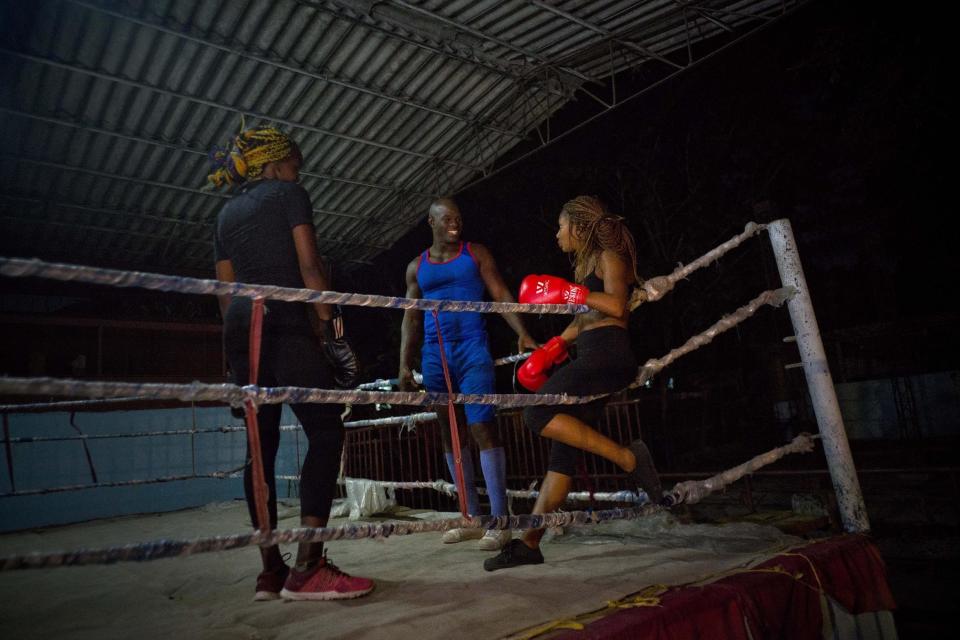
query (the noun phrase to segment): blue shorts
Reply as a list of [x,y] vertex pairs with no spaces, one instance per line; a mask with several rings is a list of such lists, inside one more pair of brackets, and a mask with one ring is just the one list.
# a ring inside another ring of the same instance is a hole
[[[466,394],[495,394],[495,380],[494,365],[489,350],[487,336],[444,342],[444,348],[452,385],[453,391]],[[438,343],[423,343],[421,363],[424,387],[430,392],[446,393],[447,389]],[[469,404],[464,406],[468,424],[495,421],[495,407],[491,405]]]

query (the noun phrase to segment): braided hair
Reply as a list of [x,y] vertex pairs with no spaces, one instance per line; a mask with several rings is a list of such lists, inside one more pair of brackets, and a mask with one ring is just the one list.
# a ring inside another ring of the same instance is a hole
[[208,154],[213,170],[207,178],[213,187],[238,184],[260,178],[267,163],[284,160],[301,152],[288,135],[273,127],[264,127],[245,130],[235,137],[231,147],[216,147]]
[[576,281],[582,283],[589,274],[595,270],[601,254],[604,250],[610,250],[620,257],[632,272],[633,280],[631,284],[637,288],[631,296],[630,309],[635,308],[642,300],[636,299],[641,296],[643,280],[636,271],[637,258],[634,237],[624,223],[624,218],[609,213],[604,205],[598,198],[591,196],[579,196],[563,204],[561,215],[566,215],[570,223],[571,231],[580,242],[580,247],[576,250],[572,259]]

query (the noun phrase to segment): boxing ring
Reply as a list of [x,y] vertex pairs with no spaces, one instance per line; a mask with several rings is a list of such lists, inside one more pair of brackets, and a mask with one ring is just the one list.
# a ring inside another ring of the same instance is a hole
[[[111,572],[130,572],[176,582],[188,562],[205,576],[233,576],[204,588],[202,578],[172,591],[169,600],[188,593],[194,609],[179,619],[167,603],[158,604],[150,629],[199,637],[232,637],[241,628],[260,635],[286,615],[298,618],[274,637],[292,637],[318,623],[333,637],[381,637],[403,631],[430,638],[458,633],[467,637],[552,637],[589,632],[591,637],[692,637],[709,627],[720,637],[765,637],[780,630],[788,637],[843,637],[844,630],[873,628],[876,637],[895,637],[890,610],[894,607],[880,557],[868,537],[869,523],[789,221],[780,220],[764,225],[748,224],[743,232],[689,264],[645,283],[646,304],[660,299],[685,278],[761,232],[768,232],[784,287],[762,293],[662,357],[646,361],[630,388],[640,387],[678,358],[704,345],[765,307],[787,304],[819,428],[817,436],[802,434],[791,442],[704,480],[687,480],[665,490],[665,503],[652,505],[643,493],[589,491],[570,495],[572,510],[543,515],[467,516],[409,508],[386,520],[359,509],[365,519],[338,521],[325,528],[291,528],[265,529],[226,534],[202,525],[210,510],[163,516],[165,535],[146,536],[147,541],[124,544],[112,535],[100,536],[101,544],[70,546],[71,531],[55,530],[49,538],[70,551],[36,551],[25,544],[35,536],[4,535],[0,563],[0,620],[13,616],[20,632],[50,633],[58,623],[51,617],[24,614],[22,584],[56,594],[66,572],[101,586],[111,583]],[[283,402],[385,403],[415,407],[472,402],[498,405],[512,422],[512,462],[534,472],[539,460],[513,409],[533,404],[572,404],[593,399],[566,396],[499,394],[479,395],[391,392],[381,380],[350,391],[192,383],[188,385],[96,382],[48,378],[0,378],[0,394],[88,398],[63,402],[3,405],[4,441],[10,489],[0,500],[81,490],[237,477],[243,466],[243,455],[230,467],[190,474],[103,482],[96,477],[86,434],[46,437],[81,441],[91,470],[91,483],[26,489],[15,488],[15,450],[43,443],[45,438],[11,433],[7,416],[36,411],[69,411],[144,398],[228,404],[246,409],[247,426],[196,427],[104,436],[110,438],[214,436],[254,432],[256,405]],[[670,512],[677,504],[693,504],[783,456],[810,451],[818,439],[823,446],[845,534],[814,543],[764,530],[723,529],[686,535]],[[334,606],[298,603],[258,614],[243,594],[257,563],[222,552],[243,547],[321,540],[338,542],[335,556],[353,571],[374,577],[380,585],[369,599]],[[254,298],[433,311],[576,313],[586,309],[563,305],[418,300],[268,287],[0,258],[0,274],[10,277],[38,277],[189,293],[242,295]],[[443,466],[436,462],[416,465],[418,472],[437,475],[402,481],[385,479],[389,461],[413,460],[414,451],[386,452],[374,433],[399,430],[396,439],[436,417],[423,411],[403,416],[349,422],[342,479],[351,506],[361,507],[353,489],[402,502],[405,491],[457,496],[456,486],[439,479]],[[483,556],[466,548],[438,549],[437,532],[465,526],[520,529],[545,526],[556,532],[545,564],[486,575],[479,566]],[[200,603],[212,589],[230,597],[231,620],[198,627]],[[141,618],[121,615],[89,637],[122,637]],[[534,487],[510,489],[512,501],[535,497]],[[247,518],[237,504],[221,510],[238,523]],[[171,557],[182,558],[166,562],[102,566]],[[355,478],[354,469],[381,478]],[[364,607],[362,612],[344,612],[343,607]],[[523,357],[514,356],[497,362],[506,365]],[[295,472],[277,479],[296,481]],[[95,522],[75,529],[98,529]]]

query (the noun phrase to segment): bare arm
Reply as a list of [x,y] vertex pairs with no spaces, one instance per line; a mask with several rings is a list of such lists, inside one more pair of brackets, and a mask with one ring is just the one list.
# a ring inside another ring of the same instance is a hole
[[620,257],[612,251],[604,250],[601,255],[599,261],[604,284],[604,290],[591,292],[586,299],[586,303],[589,307],[602,313],[612,319],[625,323],[629,314],[628,303],[632,275],[628,267]]
[[[325,291],[329,289],[329,282],[323,265],[319,257],[314,232],[314,227],[308,223],[295,226],[292,230],[299,268],[305,287],[318,291]],[[326,321],[333,318],[333,310],[330,304],[314,303],[316,313],[320,320]]]
[[580,331],[580,327],[577,320],[575,318],[563,331],[560,336],[563,340],[569,344],[573,343],[579,335]]
[[[398,381],[400,390],[408,390],[414,387],[412,370],[415,351],[422,341],[423,312],[417,309],[406,309],[404,313],[401,328],[400,361]],[[418,258],[414,260],[408,265],[405,276],[407,298],[420,298],[422,294],[417,279]]]
[[[215,262],[215,271],[217,280],[228,282],[236,282],[235,272],[231,260],[227,259]],[[232,298],[229,294],[217,295],[221,316],[225,320],[227,310]]]
[[[477,244],[471,244],[471,250],[477,261],[481,276],[486,288],[492,299],[497,302],[516,302],[502,278],[492,255],[485,246]],[[522,320],[518,314],[504,311],[501,315],[518,336],[518,348],[520,352],[531,349],[535,349],[539,346],[528,333]]]

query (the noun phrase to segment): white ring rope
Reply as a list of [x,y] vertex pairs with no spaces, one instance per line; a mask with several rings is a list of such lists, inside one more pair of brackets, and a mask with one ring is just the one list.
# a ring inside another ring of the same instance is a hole
[[681,265],[669,275],[654,277],[645,281],[643,287],[647,302],[657,301],[673,288],[678,281],[685,279],[695,271],[712,263],[731,250],[741,245],[744,241],[766,229],[767,225],[748,221],[742,233],[728,240],[686,265]]
[[[447,404],[448,394],[432,393],[313,389],[298,387],[259,387],[255,385],[207,384],[196,382],[188,385],[178,384],[105,382],[47,378],[28,378],[0,377],[0,393],[53,395],[79,397],[140,396],[161,399],[176,399],[184,401],[219,400],[238,407],[248,398],[256,404],[289,403],[387,403],[420,406]],[[628,388],[639,387],[679,357],[709,343],[719,334],[728,330],[751,316],[764,305],[779,306],[796,294],[792,287],[765,291],[748,303],[661,358],[648,360],[640,369],[638,377]],[[611,395],[607,393],[588,396],[569,396],[565,394],[455,394],[451,400],[457,404],[490,404],[505,407],[582,404]]]
[[[21,569],[98,564],[110,564],[123,561],[141,561],[240,548],[255,545],[267,546],[297,542],[315,542],[341,539],[385,538],[389,536],[449,530],[455,528],[520,529],[569,526],[575,524],[593,524],[621,519],[634,519],[664,511],[660,505],[645,504],[641,506],[625,509],[561,512],[539,515],[499,516],[481,516],[434,521],[394,522],[371,524],[351,524],[335,527],[294,529],[270,532],[267,536],[258,532],[201,538],[190,541],[162,540],[98,549],[82,549],[69,552],[33,553],[0,557],[0,571]],[[747,474],[790,453],[812,451],[815,436],[800,434],[791,443],[755,457],[749,461],[706,480],[680,483],[667,495],[675,499],[672,504],[682,502],[693,503]],[[431,488],[443,491],[447,483],[382,483],[400,488],[414,488],[400,485],[419,485],[415,488]]]
[[347,293],[213,280],[133,271],[124,271],[58,263],[51,263],[40,260],[0,257],[0,275],[12,277],[40,277],[64,281],[88,283],[119,287],[132,287],[184,293],[224,295],[287,301],[403,309],[435,310],[456,312],[566,314],[590,312],[586,305],[561,304],[535,304],[415,299],[368,294]]
[[[694,504],[711,494],[732,484],[745,476],[790,454],[811,452],[814,448],[814,441],[821,436],[802,432],[789,443],[754,457],[742,464],[702,480],[680,482],[664,495],[669,505],[684,503]],[[352,478],[347,477],[340,481],[341,485],[346,480],[358,481],[389,489],[432,489],[449,496],[456,496],[456,485],[444,480],[399,482]],[[645,492],[635,493],[624,490],[615,492],[569,492],[566,499],[572,501],[602,501],[646,503],[649,499]],[[539,491],[531,490],[507,490],[507,496],[512,498],[535,499],[539,496]],[[284,475],[277,478],[284,480],[299,480],[299,475]],[[477,487],[477,492],[486,493],[482,487]]]
[[729,485],[746,475],[772,463],[789,454],[811,452],[814,448],[814,441],[821,436],[807,433],[801,433],[788,444],[759,455],[742,464],[706,479],[702,480],[680,482],[671,490],[664,494],[665,504],[669,506],[682,503],[693,504],[698,502],[708,495]]
[[[239,407],[248,398],[256,404],[303,403],[386,403],[417,406],[442,405],[448,403],[448,393],[396,392],[320,389],[297,387],[261,387],[254,385],[239,386],[226,383],[213,384],[196,382],[188,384],[143,383],[88,381],[44,377],[36,378],[2,377],[0,381],[0,393],[24,395],[29,394],[80,397],[100,397],[139,395],[145,398],[191,401],[221,401]],[[504,406],[561,405],[580,404],[594,400],[609,394],[578,397],[565,394],[453,394],[452,401],[457,404],[484,404]]]
[[[309,302],[390,308],[451,311],[551,313],[559,314],[584,313],[591,311],[586,305],[553,305],[413,299],[367,294],[345,293],[220,281],[132,271],[123,271],[16,258],[0,257],[0,275],[11,277],[39,277],[120,287],[133,287],[185,293],[240,296],[297,302]],[[659,300],[680,281],[698,269],[708,265],[767,227],[748,221],[743,232],[718,246],[687,265],[682,265],[668,275],[655,277],[645,281],[643,287],[647,301]]]
[[538,515],[502,516],[480,516],[429,521],[395,521],[371,524],[349,524],[336,527],[287,529],[271,531],[267,534],[257,532],[200,538],[192,540],[159,540],[98,549],[82,549],[70,552],[34,553],[0,557],[0,571],[22,569],[99,564],[111,564],[124,561],[144,561],[170,557],[182,557],[200,553],[224,551],[256,545],[269,546],[284,544],[372,538],[381,539],[391,536],[444,531],[456,528],[517,529],[564,527],[577,524],[597,523],[625,519],[634,519],[660,512],[664,509],[654,504],[640,507],[587,512],[583,511],[562,512]]
[[[456,485],[445,480],[421,481],[384,481],[346,477],[337,482],[344,484],[348,481],[366,483],[387,489],[400,489],[404,490],[431,489],[448,496],[453,497],[457,495]],[[614,492],[569,492],[565,499],[569,501],[591,501],[628,502],[642,504],[649,503],[649,498],[645,492],[636,493],[626,490]],[[507,489],[506,494],[508,498],[527,499],[536,499],[539,495],[539,491],[533,489],[525,490],[517,490]],[[299,480],[300,476],[296,475],[276,476],[280,480]],[[486,495],[486,489],[482,487],[475,487],[478,493]]]
[[709,343],[718,335],[734,327],[756,313],[759,308],[765,305],[779,307],[798,293],[793,287],[783,287],[778,289],[765,291],[752,300],[732,313],[723,317],[706,330],[688,339],[683,345],[672,350],[661,358],[648,360],[640,369],[640,373],[637,378],[628,388],[635,388],[641,386],[667,366],[680,357],[689,353]]
[[145,399],[140,396],[133,396],[129,397],[122,397],[102,399],[94,399],[70,401],[39,403],[10,404],[0,405],[0,413],[23,412],[69,411],[103,405],[128,402],[141,401]]

